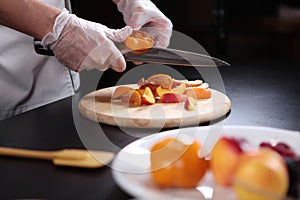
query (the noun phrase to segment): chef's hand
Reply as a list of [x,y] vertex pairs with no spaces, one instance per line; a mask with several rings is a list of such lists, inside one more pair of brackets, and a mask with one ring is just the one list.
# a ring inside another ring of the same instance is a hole
[[173,26],[171,21],[149,0],[113,0],[117,5],[119,10],[123,15],[125,23],[129,26],[135,29],[139,29],[143,30],[147,32],[154,37],[155,42],[155,46],[160,47],[167,47],[169,44]]
[[107,27],[98,23],[87,21],[69,13],[65,8],[58,16],[53,27],[53,32],[46,34],[42,40],[42,45],[51,48],[59,61],[74,71],[80,71],[84,69],[91,69],[96,68],[102,71],[111,68],[119,72],[123,71],[126,67],[126,63],[119,49],[115,46],[114,42],[123,42],[132,32],[132,28],[128,26],[118,30],[110,29]]

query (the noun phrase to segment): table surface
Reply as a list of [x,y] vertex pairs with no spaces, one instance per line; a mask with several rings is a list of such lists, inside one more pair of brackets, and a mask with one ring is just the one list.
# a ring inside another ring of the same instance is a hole
[[[227,96],[232,100],[232,109],[224,121],[225,125],[247,125],[272,127],[300,131],[300,104],[299,72],[300,63],[277,62],[233,63],[231,67],[219,69],[223,79]],[[113,180],[110,166],[97,169],[83,169],[58,167],[47,161],[6,157],[0,157],[0,199],[23,199],[27,198],[40,199],[128,199],[133,198],[122,190]],[[82,135],[78,133],[78,128],[72,112],[72,97],[62,100],[6,120],[0,122],[0,146],[45,150],[52,150],[66,148],[85,148],[81,139]],[[130,134],[126,134],[119,128],[93,122],[78,116],[88,127],[98,125],[118,148],[122,148],[138,138]],[[101,150],[106,148],[95,146]]]

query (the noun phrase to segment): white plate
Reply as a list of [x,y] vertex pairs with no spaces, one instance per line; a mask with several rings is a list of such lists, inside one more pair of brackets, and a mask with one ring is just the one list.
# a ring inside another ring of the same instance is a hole
[[199,199],[228,199],[232,200],[236,199],[233,192],[230,188],[225,188],[215,185],[212,174],[208,172],[195,189],[160,189],[153,183],[149,174],[150,160],[150,154],[149,150],[154,143],[166,137],[175,137],[196,138],[203,146],[205,151],[209,151],[211,147],[220,135],[224,135],[245,138],[251,145],[258,146],[262,141],[275,142],[283,142],[288,144],[295,150],[297,154],[300,154],[300,133],[296,131],[291,131],[287,130],[263,127],[245,126],[224,126],[221,128],[215,129],[210,126],[208,127],[195,127],[173,130],[151,135],[140,139],[133,142],[120,151],[112,163],[112,170],[113,178],[120,187],[131,195],[138,199]]

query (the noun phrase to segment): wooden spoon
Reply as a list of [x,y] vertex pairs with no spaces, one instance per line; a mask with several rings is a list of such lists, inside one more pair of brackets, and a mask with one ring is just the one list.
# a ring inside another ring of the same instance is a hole
[[109,163],[114,157],[114,153],[110,152],[100,151],[92,151],[77,149],[67,149],[52,151],[47,151],[29,150],[13,148],[5,147],[0,147],[0,155],[21,157],[32,158],[52,160],[55,165],[62,166],[78,167],[87,168],[96,168],[101,167]]

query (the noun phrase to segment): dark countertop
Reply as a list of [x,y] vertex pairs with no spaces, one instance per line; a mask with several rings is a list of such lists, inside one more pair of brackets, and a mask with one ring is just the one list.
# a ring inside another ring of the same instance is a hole
[[[300,131],[300,104],[299,72],[300,63],[282,62],[260,62],[243,64],[235,63],[229,68],[220,68],[227,96],[232,100],[232,108],[225,121],[225,125],[244,125],[263,126],[294,130]],[[127,199],[131,198],[116,185],[112,177],[110,167],[105,167],[98,169],[81,169],[57,167],[46,161],[5,157],[0,157],[0,199],[24,199],[28,198],[37,199]],[[72,112],[72,98],[68,98],[0,122],[0,146],[45,150],[50,150],[66,148],[85,148],[81,140],[75,125]],[[120,149],[136,139],[134,135],[126,135],[119,128],[101,124],[101,127],[108,138]],[[80,116],[79,117],[85,124],[93,126],[97,124]],[[192,72],[188,77],[194,78]],[[94,148],[105,149],[104,147],[96,147]]]

